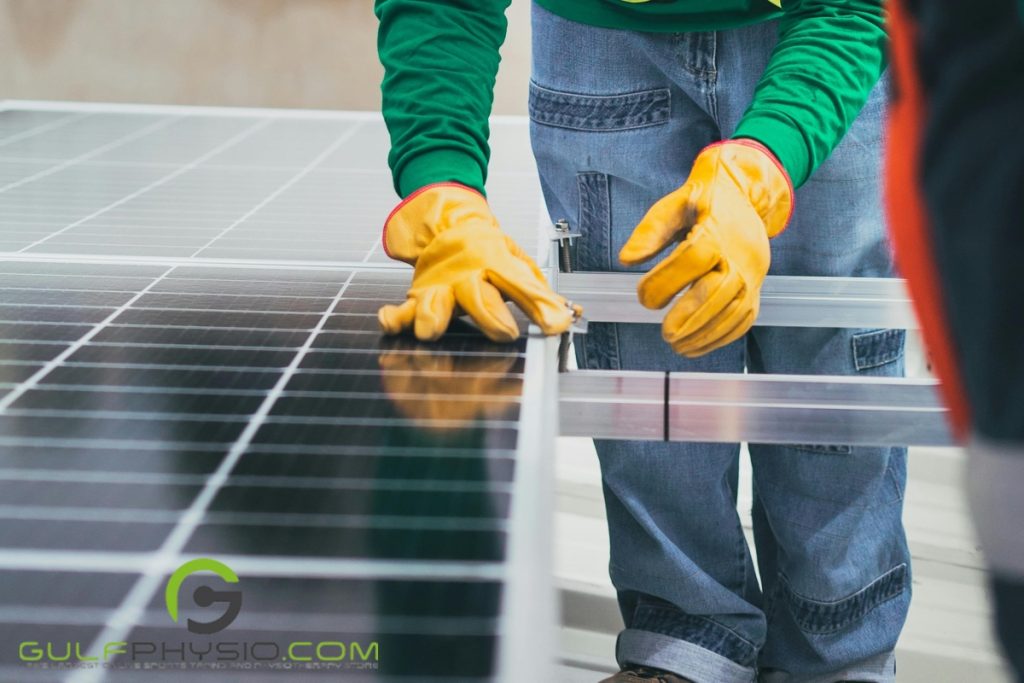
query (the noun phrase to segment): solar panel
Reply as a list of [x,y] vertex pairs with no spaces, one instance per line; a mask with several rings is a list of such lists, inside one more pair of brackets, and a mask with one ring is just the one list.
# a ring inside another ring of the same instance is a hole
[[[52,112],[41,120],[31,112],[5,111],[6,127],[0,130],[0,196],[4,197],[0,219],[0,249],[15,253],[223,259],[292,260],[307,262],[392,263],[379,248],[379,226],[396,201],[385,162],[389,140],[382,122],[373,116],[317,118],[208,116],[179,113],[148,114]],[[508,232],[529,250],[536,250],[540,190],[522,123],[498,120],[493,125],[497,142],[488,197]]]
[[[539,413],[553,406],[549,341],[526,337],[511,345],[492,344],[464,323],[435,345],[380,337],[374,313],[382,303],[400,301],[410,273],[380,254],[378,225],[395,200],[385,168],[386,136],[380,121],[364,116],[213,115],[158,109],[134,113],[89,110],[0,112],[0,642],[0,680],[130,680],[160,670],[198,680],[236,680],[243,666],[249,679],[320,676],[359,680],[475,681],[521,679],[511,672],[532,655],[542,668],[549,605],[529,603],[544,596],[543,450],[550,449],[554,426]],[[176,624],[165,589],[175,569],[196,558],[212,558],[237,574],[242,607],[224,631],[202,636],[183,625],[217,616],[209,570],[183,579],[181,615]],[[537,183],[519,158],[497,163],[495,204],[504,204],[524,243],[536,248]]]

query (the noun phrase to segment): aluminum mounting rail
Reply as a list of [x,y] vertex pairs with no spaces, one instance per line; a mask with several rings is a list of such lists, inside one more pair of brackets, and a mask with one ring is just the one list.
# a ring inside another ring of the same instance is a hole
[[946,411],[938,398],[936,381],[899,378],[618,371],[574,371],[559,375],[561,435],[614,439],[802,444],[953,446],[946,422]]
[[[763,326],[915,329],[917,324],[903,280],[895,278],[848,278],[768,276],[762,291],[760,314],[755,324]],[[643,308],[636,298],[636,284],[642,273],[621,273],[565,272],[554,275],[555,287],[566,298],[583,306],[586,318],[592,322],[660,323],[665,312]]]

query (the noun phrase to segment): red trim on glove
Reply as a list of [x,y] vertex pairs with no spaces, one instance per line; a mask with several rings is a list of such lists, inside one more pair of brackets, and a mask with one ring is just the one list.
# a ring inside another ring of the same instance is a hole
[[790,176],[781,162],[771,150],[762,143],[752,138],[736,138],[721,141],[710,144],[701,151],[728,144],[737,144],[759,150],[765,154],[769,159],[779,170],[785,179],[790,192],[791,202],[790,210],[786,218],[782,229],[775,235],[776,237],[784,232],[795,210],[795,190]]
[[419,188],[407,196],[397,205],[393,209],[388,215],[384,223],[382,231],[381,242],[384,253],[390,258],[394,258],[388,250],[386,242],[387,234],[387,228],[393,216],[405,206],[409,202],[424,192],[434,188],[447,186],[463,188],[481,196],[484,196],[480,192],[470,187],[457,182],[448,181],[444,181],[426,185]]

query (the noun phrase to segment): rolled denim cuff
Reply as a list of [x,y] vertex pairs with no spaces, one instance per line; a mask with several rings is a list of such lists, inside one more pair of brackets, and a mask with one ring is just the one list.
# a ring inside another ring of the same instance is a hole
[[621,667],[629,664],[648,666],[676,673],[698,683],[756,683],[756,669],[743,666],[719,654],[689,642],[652,632],[626,628],[618,637],[616,648],[616,659]]
[[[895,653],[889,652],[853,664],[846,668],[820,676],[808,678],[803,676],[799,678],[800,683],[834,683],[838,681],[854,681],[866,683],[892,683],[896,682],[895,671]],[[759,683],[791,683],[795,680],[792,675],[784,671],[772,671],[763,673]]]

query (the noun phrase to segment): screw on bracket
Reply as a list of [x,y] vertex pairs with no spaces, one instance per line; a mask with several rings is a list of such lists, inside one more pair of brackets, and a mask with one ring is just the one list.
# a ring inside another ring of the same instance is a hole
[[[582,237],[579,233],[572,232],[569,223],[566,219],[560,219],[553,224],[551,238],[556,244],[554,245],[557,250],[558,272],[565,273],[573,273],[571,247],[573,238]],[[573,332],[585,333],[586,327],[586,321],[581,318],[574,322],[573,328],[561,336],[558,352],[558,372],[564,372],[568,371],[568,354]]]
[[572,268],[571,247],[573,238],[580,235],[571,233],[568,221],[564,219],[559,219],[554,225],[554,240],[558,242],[559,267],[560,272],[567,273],[572,273]]

